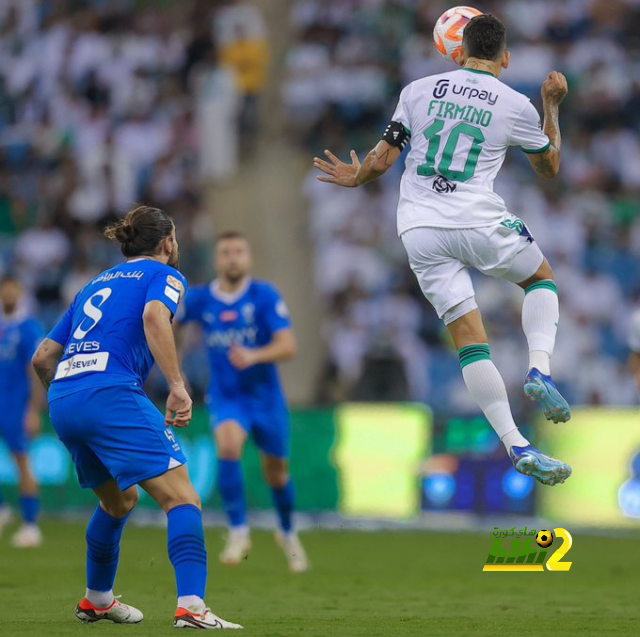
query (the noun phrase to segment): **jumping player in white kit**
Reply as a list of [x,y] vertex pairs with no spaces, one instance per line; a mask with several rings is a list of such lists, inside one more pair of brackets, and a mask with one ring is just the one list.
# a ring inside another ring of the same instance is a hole
[[492,187],[510,146],[521,146],[537,174],[551,179],[559,172],[561,139],[558,121],[559,105],[568,91],[565,77],[552,71],[542,85],[544,124],[541,129],[539,115],[527,97],[506,86],[498,79],[502,70],[508,68],[510,55],[506,48],[506,31],[501,21],[490,15],[479,15],[469,22],[463,32],[463,68],[414,81],[402,91],[396,111],[380,142],[360,164],[355,151],[351,151],[352,164],[345,164],[327,150],[328,161],[315,157],[313,165],[327,175],[318,177],[322,182],[354,188],[382,176],[411,142],[400,190],[398,209],[398,232],[408,253],[409,261],[424,294],[448,328],[458,351],[465,384],[507,449],[516,470],[550,486],[563,482],[572,474],[569,466],[538,451],[521,435],[513,419],[503,379],[490,358],[488,340],[477,305],[468,268],[473,267],[484,274],[516,283],[525,291],[521,321],[529,345],[529,370],[524,383],[524,393],[540,404],[548,421],[567,422],[571,410],[551,379],[550,367],[559,317],[557,292],[550,266],[522,220],[511,214]]

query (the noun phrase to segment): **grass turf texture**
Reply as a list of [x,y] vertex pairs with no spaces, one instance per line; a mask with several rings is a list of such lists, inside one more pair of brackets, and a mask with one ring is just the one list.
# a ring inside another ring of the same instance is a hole
[[[637,592],[640,543],[637,539],[601,539],[573,533],[573,547],[565,559],[574,563],[568,573],[484,573],[480,571],[492,544],[489,536],[407,532],[364,533],[319,531],[302,534],[314,567],[312,572],[302,576],[290,575],[270,533],[254,533],[254,550],[245,564],[233,569],[221,567],[216,558],[222,543],[221,530],[207,530],[210,568],[207,598],[215,613],[246,626],[243,635],[282,637],[295,636],[369,637],[399,635],[598,635],[640,634]],[[80,524],[44,523],[45,546],[39,550],[11,550],[7,532],[0,541],[0,635],[102,635],[159,636],[176,634],[171,624],[174,607],[173,577],[166,553],[165,530],[129,527],[125,531],[115,592],[145,612],[145,620],[138,626],[113,626],[109,621],[85,626],[73,617],[73,609],[84,589],[84,529]]]

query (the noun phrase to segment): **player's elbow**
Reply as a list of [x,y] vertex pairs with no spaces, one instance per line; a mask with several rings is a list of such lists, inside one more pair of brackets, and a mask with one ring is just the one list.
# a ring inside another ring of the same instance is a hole
[[46,353],[46,351],[42,347],[38,347],[31,359],[31,364],[36,373],[47,371],[51,366],[54,362],[53,357]]

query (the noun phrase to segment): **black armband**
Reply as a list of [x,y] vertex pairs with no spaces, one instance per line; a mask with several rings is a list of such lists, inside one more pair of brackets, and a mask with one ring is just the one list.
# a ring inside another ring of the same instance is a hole
[[386,129],[382,137],[383,141],[387,142],[390,146],[404,150],[410,140],[411,132],[402,124],[393,120]]

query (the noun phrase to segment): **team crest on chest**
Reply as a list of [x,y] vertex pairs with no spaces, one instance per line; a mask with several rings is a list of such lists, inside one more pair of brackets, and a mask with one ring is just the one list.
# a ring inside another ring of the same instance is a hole
[[249,303],[244,305],[241,309],[241,311],[243,318],[246,323],[253,323],[255,315],[255,307],[253,303]]

